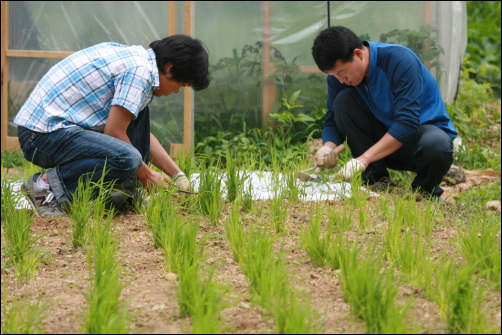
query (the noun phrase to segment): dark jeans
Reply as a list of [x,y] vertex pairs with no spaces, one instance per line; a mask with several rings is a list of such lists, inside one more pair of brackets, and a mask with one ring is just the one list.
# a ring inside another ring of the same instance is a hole
[[[453,147],[452,140],[447,133],[433,125],[425,124],[419,126],[416,132],[394,153],[382,159],[371,164],[364,173],[363,177],[377,179],[384,176],[388,176],[387,168],[404,171],[411,171],[417,174],[411,185],[413,189],[429,195],[440,196],[444,190],[439,186],[443,177],[448,171],[453,161]],[[333,104],[336,125],[343,138],[346,138],[354,157],[360,156],[383,137],[387,133],[387,129],[381,122],[376,119],[355,89],[349,88],[340,92]]]
[[79,177],[89,173],[93,174],[92,181],[98,181],[101,177],[104,169],[106,168],[105,181],[114,181],[119,184],[135,177],[135,173],[141,166],[143,161],[149,163],[150,139],[150,123],[148,106],[130,124],[127,130],[127,134],[133,145],[108,135],[76,126],[57,130],[50,133],[41,133],[30,130],[24,127],[18,127],[18,138],[25,158],[34,164],[48,170],[47,175],[56,200],[60,204],[73,200],[72,194],[77,188]]

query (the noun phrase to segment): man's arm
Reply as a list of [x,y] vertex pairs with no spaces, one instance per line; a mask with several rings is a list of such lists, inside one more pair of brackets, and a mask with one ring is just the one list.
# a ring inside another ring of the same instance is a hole
[[360,156],[356,158],[359,161],[364,164],[366,169],[370,164],[383,158],[388,156],[398,150],[403,144],[397,140],[393,137],[387,133],[381,138],[381,139]]
[[168,175],[172,177],[179,172],[181,172],[181,170],[174,161],[168,154],[164,148],[160,143],[156,137],[151,133],[150,136],[150,152],[152,164],[164,172]]

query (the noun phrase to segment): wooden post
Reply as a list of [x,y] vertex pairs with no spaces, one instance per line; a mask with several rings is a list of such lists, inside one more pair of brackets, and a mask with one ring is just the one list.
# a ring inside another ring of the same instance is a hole
[[[193,107],[193,90],[189,87],[184,87],[184,96],[183,131],[183,145],[184,153],[187,153],[193,146],[193,140],[194,122],[193,118],[194,114]],[[193,16],[194,12],[193,1],[185,1],[185,34],[189,36],[193,36]]]
[[8,1],[2,1],[1,4],[1,73],[1,108],[0,106],[1,114],[1,150],[7,150],[8,123],[8,61],[6,53],[8,46],[8,40],[9,36],[8,31]]
[[269,115],[271,113],[272,107],[276,97],[276,86],[274,81],[270,80],[270,76],[274,71],[273,67],[270,62],[270,51],[271,47],[270,42],[270,29],[271,7],[271,1],[264,1],[263,6],[264,21],[263,52],[263,91],[262,98],[263,96],[262,123],[264,129],[268,126],[267,124],[271,119]]

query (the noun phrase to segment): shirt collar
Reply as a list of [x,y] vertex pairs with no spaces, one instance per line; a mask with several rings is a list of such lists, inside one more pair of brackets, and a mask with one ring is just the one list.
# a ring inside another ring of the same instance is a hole
[[160,82],[159,78],[159,74],[157,65],[155,51],[154,53],[153,49],[149,48],[150,49],[147,49],[148,54],[148,58],[152,66],[153,72],[152,70],[152,75],[153,83],[152,88],[153,92],[159,89]]

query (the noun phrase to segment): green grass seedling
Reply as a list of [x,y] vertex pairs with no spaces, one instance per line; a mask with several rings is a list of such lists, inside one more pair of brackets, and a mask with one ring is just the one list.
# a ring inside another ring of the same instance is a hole
[[407,324],[405,318],[405,308],[396,305],[395,300],[397,293],[397,288],[394,283],[392,269],[385,269],[380,255],[369,252],[364,260],[359,260],[359,251],[357,247],[353,247],[346,252],[339,254],[342,272],[341,285],[343,289],[345,299],[349,304],[354,314],[366,323],[368,333],[379,334],[393,333],[396,334],[403,334],[407,332]]
[[81,176],[78,181],[77,188],[73,195],[73,200],[70,204],[68,213],[71,221],[72,234],[71,241],[73,249],[76,249],[86,244],[86,226],[89,220],[90,213],[93,213],[93,200],[94,188],[89,178],[85,178]]
[[487,322],[482,310],[483,298],[483,291],[478,284],[477,280],[474,279],[472,267],[464,266],[459,268],[455,268],[451,260],[447,260],[439,269],[437,277],[437,282],[435,298],[438,304],[439,310],[446,323],[451,334],[480,334],[486,332],[486,326]]
[[174,189],[163,192],[158,192],[150,194],[150,203],[145,210],[147,223],[153,234],[154,246],[156,248],[164,248],[163,242],[166,242],[166,236],[171,232],[170,230],[180,205],[175,201],[173,201]]
[[196,239],[198,231],[198,225],[190,222],[189,223],[185,222],[179,214],[173,216],[171,221],[163,222],[166,227],[163,231],[161,244],[166,262],[167,270],[174,273],[179,274],[182,272],[185,267],[190,266],[198,261],[202,250],[197,250],[197,246]]
[[2,334],[41,334],[46,333],[42,324],[46,316],[49,305],[49,301],[42,302],[41,298],[33,299],[30,295],[20,298],[14,296],[11,303],[7,303],[7,295],[8,295],[2,286],[2,313],[1,330]]
[[461,251],[468,263],[487,279],[494,284],[495,287],[500,293],[501,289],[501,248],[500,223],[499,219],[495,217],[487,218],[483,220],[476,220],[476,216],[468,220],[473,222],[466,226],[467,231],[462,232],[458,243]]
[[311,217],[311,222],[309,227],[302,230],[300,234],[300,238],[301,244],[309,256],[310,259],[318,268],[326,265],[329,259],[328,254],[331,241],[331,237],[334,231],[334,225],[331,223],[328,231],[321,236],[322,217],[322,213],[317,213]]
[[15,207],[20,200],[22,195],[14,192],[9,181],[2,178],[2,247],[10,260],[14,266],[15,271],[20,283],[29,281],[35,274],[40,264],[41,252],[40,248],[35,244],[43,235],[37,236],[33,236],[30,232],[33,221],[35,215],[34,211],[23,209],[18,209]]
[[276,291],[281,284],[287,283],[287,277],[284,271],[281,271],[281,266],[283,266],[282,260],[273,256],[272,251],[275,238],[267,234],[265,230],[254,225],[250,230],[244,245],[244,250],[241,259],[240,265],[243,272],[250,282],[251,295],[257,300],[259,305],[267,309],[271,308],[274,297]]
[[197,200],[199,209],[201,213],[209,218],[212,225],[216,225],[219,223],[219,219],[221,215],[222,205],[222,194],[223,194],[221,177],[219,173],[208,168],[201,171],[199,175],[199,188]]
[[88,334],[124,334],[129,333],[130,323],[130,316],[127,309],[127,304],[119,298],[124,287],[120,280],[121,273],[120,269],[120,265],[117,259],[118,238],[114,235],[112,228],[112,223],[113,215],[107,215],[106,219],[102,214],[106,212],[103,205],[94,209],[98,212],[94,218],[92,223],[91,238],[91,247],[88,251],[88,258],[91,283],[87,297],[88,307],[84,322],[84,332]]
[[339,214],[339,210],[335,207],[333,208],[329,214],[329,218],[330,226],[333,226],[339,234],[341,234],[346,231],[350,229],[352,220],[352,211],[348,209],[345,205],[343,208],[343,212]]
[[249,177],[249,174],[246,174],[245,171],[239,171],[239,168],[237,164],[238,158],[233,156],[233,155],[229,149],[227,149],[226,158],[226,166],[225,171],[226,175],[226,179],[227,201],[233,202],[242,194],[246,181]]
[[355,175],[351,180],[351,197],[347,199],[347,202],[357,207],[363,207],[367,206],[367,201],[369,194],[369,192],[362,187],[362,179],[360,173],[359,175]]
[[212,272],[206,275],[205,279],[200,279],[199,260],[195,261],[190,264],[190,259],[183,262],[186,265],[178,276],[179,280],[179,285],[177,293],[181,316],[184,317],[190,317],[192,321],[192,333],[197,334],[217,334],[221,332],[221,325],[219,319],[222,306],[221,302],[224,292],[220,286],[214,281]]
[[238,198],[237,201],[233,203],[232,208],[229,214],[228,220],[224,224],[225,233],[231,249],[234,259],[238,264],[240,261],[243,250],[243,247],[245,239],[243,226],[240,219],[240,214],[239,210],[240,206],[240,201]]
[[272,312],[274,316],[275,324],[275,334],[313,334],[317,332],[315,321],[318,316],[316,311],[312,309],[310,303],[301,298],[300,294],[296,290],[292,289],[289,285],[285,284],[278,288],[280,290],[277,294],[277,299],[275,300]]
[[274,229],[276,234],[282,234],[285,230],[285,225],[287,213],[287,206],[284,206],[284,198],[279,194],[275,194],[272,200],[272,204],[270,208],[271,225],[272,225]]
[[343,240],[343,236],[341,233],[337,233],[334,237],[330,242],[326,257],[327,257],[327,263],[333,270],[337,270],[341,268],[341,259],[342,255],[345,251],[345,246]]

